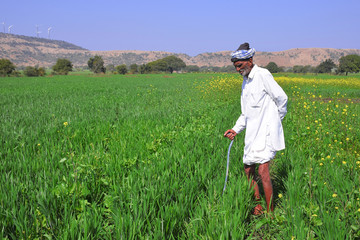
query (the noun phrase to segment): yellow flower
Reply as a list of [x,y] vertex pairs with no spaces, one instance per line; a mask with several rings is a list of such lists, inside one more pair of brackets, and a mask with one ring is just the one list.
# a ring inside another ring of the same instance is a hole
[[359,207],[358,212],[360,212],[360,208]]
[[40,146],[42,144],[38,143],[37,146]]
[[348,163],[346,161],[342,161],[343,165],[344,164]]
[[335,207],[336,210],[338,210],[338,207]]
[[323,163],[320,163],[320,166],[323,166]]
[[313,214],[312,217],[317,217],[318,215],[317,214]]
[[63,124],[65,127],[68,126],[68,122],[64,122]]
[[333,198],[337,197],[337,194],[335,192],[332,196]]
[[281,198],[284,196],[281,194],[279,194],[278,197]]

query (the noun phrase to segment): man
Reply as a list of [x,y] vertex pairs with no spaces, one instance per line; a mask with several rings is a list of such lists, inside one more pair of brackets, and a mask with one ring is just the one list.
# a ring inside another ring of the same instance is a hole
[[[224,136],[232,140],[238,134],[246,128],[244,153],[243,156],[244,169],[248,179],[254,188],[255,199],[259,202],[260,198],[259,187],[255,180],[255,164],[259,164],[258,173],[261,179],[264,190],[267,207],[268,212],[273,211],[273,189],[269,171],[269,167],[270,161],[275,157],[276,152],[285,148],[284,133],[283,135],[282,121],[287,111],[287,96],[283,90],[276,82],[270,72],[266,69],[259,67],[253,63],[253,57],[255,53],[255,49],[250,47],[248,43],[243,43],[236,51],[231,54],[231,60],[236,69],[243,77],[241,97],[241,114],[233,128],[226,131]],[[259,203],[255,208],[253,214],[258,215],[264,211]]]

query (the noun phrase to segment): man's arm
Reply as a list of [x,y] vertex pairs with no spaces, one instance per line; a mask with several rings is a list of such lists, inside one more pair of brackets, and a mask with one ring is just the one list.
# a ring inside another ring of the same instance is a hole
[[246,126],[245,125],[245,118],[243,114],[241,114],[235,125],[232,129],[227,130],[224,134],[224,137],[228,137],[231,140],[233,140],[237,134],[244,130]]
[[242,113],[236,122],[235,126],[231,129],[234,130],[237,134],[239,133],[245,129],[246,128],[245,117]]
[[274,101],[278,108],[280,118],[282,121],[287,112],[287,104],[288,98],[286,94],[276,81],[274,79],[270,72],[268,72],[263,80],[265,89],[266,91],[269,95]]

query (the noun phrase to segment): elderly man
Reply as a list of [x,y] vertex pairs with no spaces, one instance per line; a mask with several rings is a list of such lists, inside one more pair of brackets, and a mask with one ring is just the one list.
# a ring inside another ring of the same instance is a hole
[[[282,123],[282,121],[287,111],[287,96],[283,90],[276,82],[270,72],[266,69],[259,67],[253,63],[253,57],[255,53],[255,49],[250,47],[248,43],[243,43],[236,51],[231,54],[231,60],[236,69],[243,77],[241,97],[241,114],[233,128],[226,131],[224,136],[232,140],[238,134],[246,128],[244,153],[243,156],[244,169],[248,179],[254,188],[256,201],[260,200],[259,188],[255,180],[255,170],[256,164],[259,164],[258,173],[261,179],[264,190],[267,207],[268,212],[273,211],[273,205],[272,201],[273,193],[273,189],[269,171],[269,162],[275,157],[276,152],[285,148],[285,144]],[[259,203],[255,208],[253,213],[257,215],[261,214],[264,210]]]

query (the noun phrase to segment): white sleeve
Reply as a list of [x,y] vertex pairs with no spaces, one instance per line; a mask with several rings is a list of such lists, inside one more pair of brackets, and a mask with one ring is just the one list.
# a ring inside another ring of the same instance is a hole
[[245,129],[246,127],[245,116],[242,114],[241,114],[237,121],[235,125],[232,129],[233,130],[238,134],[239,133]]

